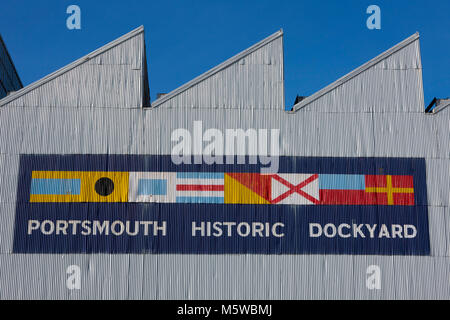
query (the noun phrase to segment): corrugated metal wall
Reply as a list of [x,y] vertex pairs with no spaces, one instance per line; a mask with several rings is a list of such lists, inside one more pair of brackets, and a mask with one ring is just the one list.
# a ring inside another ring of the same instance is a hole
[[[231,105],[227,108],[192,109],[188,107],[139,109],[107,108],[100,104],[89,107],[91,102],[106,101],[102,98],[86,98],[82,92],[77,95],[71,90],[71,100],[58,94],[25,96],[0,108],[0,219],[0,298],[73,299],[334,299],[450,299],[450,257],[450,143],[450,108],[430,116],[423,113],[422,83],[419,69],[380,72],[378,67],[353,80],[346,89],[338,89],[314,102],[315,107],[309,106],[294,113],[286,113],[282,104],[279,108],[237,109]],[[172,145],[170,138],[172,130],[179,128],[192,130],[193,120],[203,120],[204,130],[208,128],[280,128],[281,154],[294,156],[367,157],[379,156],[396,157],[422,157],[426,159],[429,221],[431,242],[431,256],[272,255],[204,255],[96,254],[90,255],[12,254],[19,154],[170,154]],[[396,66],[420,66],[418,41],[388,59]],[[73,264],[81,266],[81,290],[67,290],[66,285],[66,267]],[[368,290],[366,286],[368,265],[379,265],[381,272],[381,290]],[[133,55],[140,51],[138,41],[126,41],[117,56]],[[102,82],[108,92],[116,92],[124,88],[110,80]],[[123,107],[135,106],[138,97],[127,99],[125,94],[118,93],[117,101],[128,101]],[[385,81],[395,88],[374,94]],[[99,55],[98,62],[117,61],[110,51],[107,58]],[[278,88],[265,94],[273,94],[277,102],[282,90]],[[63,92],[55,80],[56,92]],[[277,52],[282,49],[272,47],[270,51]],[[120,61],[133,61],[131,57]]]
[[423,113],[424,109],[422,77],[422,68],[420,56],[419,38],[371,67],[323,96],[313,101],[304,107],[305,110],[316,112],[373,112],[377,113],[382,112],[390,113],[395,112],[414,112]]
[[25,107],[33,106],[44,107],[70,108],[77,107],[138,108],[143,106],[144,74],[144,39],[143,28],[139,28],[116,40],[104,47],[86,56],[21,90],[6,100],[6,106]]
[[182,90],[175,90],[159,101],[154,101],[153,106],[161,108],[204,108],[209,109],[213,108],[258,109],[281,110],[284,106],[283,43],[281,31],[260,42],[264,45],[254,50],[245,51],[226,61],[218,71],[211,70],[205,73],[206,77],[199,76],[198,79]]

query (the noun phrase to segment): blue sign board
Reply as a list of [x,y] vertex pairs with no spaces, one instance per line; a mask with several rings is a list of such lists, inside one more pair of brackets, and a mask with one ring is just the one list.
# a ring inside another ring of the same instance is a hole
[[21,155],[18,188],[13,253],[88,253],[219,254],[362,254],[385,255],[430,255],[428,226],[425,160],[418,158],[371,158],[279,157],[279,172],[262,173],[260,164],[174,164],[169,155]]

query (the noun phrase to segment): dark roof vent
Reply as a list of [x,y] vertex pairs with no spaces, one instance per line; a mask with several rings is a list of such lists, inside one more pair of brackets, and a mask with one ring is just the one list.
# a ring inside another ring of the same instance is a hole
[[294,105],[298,104],[300,102],[306,98],[308,97],[306,96],[301,96],[297,95],[295,100]]
[[436,113],[443,109],[444,108],[450,105],[450,98],[443,99],[439,99],[435,97],[427,107],[425,110],[425,113]]
[[425,113],[431,113],[431,111],[435,105],[437,100],[436,96],[427,107],[425,110]]

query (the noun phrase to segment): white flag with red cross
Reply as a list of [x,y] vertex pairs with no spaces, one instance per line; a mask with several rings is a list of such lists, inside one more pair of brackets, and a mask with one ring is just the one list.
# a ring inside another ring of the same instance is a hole
[[277,204],[310,205],[319,203],[319,183],[318,174],[272,174],[271,189],[271,204]]

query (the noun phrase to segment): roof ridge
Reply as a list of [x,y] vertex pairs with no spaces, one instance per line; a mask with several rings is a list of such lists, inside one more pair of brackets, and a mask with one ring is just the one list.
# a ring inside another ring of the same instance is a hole
[[348,73],[332,83],[325,87],[293,106],[291,112],[295,112],[309,104],[329,92],[333,90],[337,87],[348,81],[377,64],[381,61],[407,46],[415,41],[420,38],[419,33],[417,32],[404,40],[365,63],[359,67]]
[[0,100],[0,107],[10,102],[35,89],[48,82],[73,69],[91,59],[111,49],[137,35],[144,31],[144,27],[142,25],[137,28],[106,44],[82,57],[67,65],[30,84],[17,91],[14,92]]
[[253,45],[228,59],[198,76],[161,97],[152,102],[151,105],[152,107],[156,107],[160,105],[168,100],[192,87],[197,84],[211,76],[219,72],[246,56],[250,54],[283,35],[283,31],[281,28],[280,30]]

